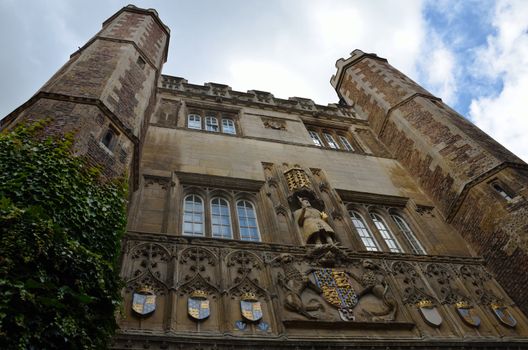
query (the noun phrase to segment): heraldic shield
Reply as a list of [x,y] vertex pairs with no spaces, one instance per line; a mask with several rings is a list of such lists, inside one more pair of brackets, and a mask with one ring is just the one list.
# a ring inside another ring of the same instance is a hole
[[501,323],[502,323],[512,328],[516,326],[517,322],[517,320],[511,314],[506,306],[501,305],[493,303],[491,307],[494,313]]
[[323,298],[329,303],[340,310],[352,310],[357,305],[359,300],[354,290],[349,277],[344,271],[337,271],[331,268],[326,268],[324,269],[318,269],[312,273],[315,279],[317,286],[322,290]]
[[156,305],[156,296],[153,290],[147,287],[143,287],[137,291],[133,293],[132,310],[137,314],[141,316],[145,316],[149,315],[155,311]]
[[261,304],[253,293],[245,293],[242,297],[240,303],[241,311],[242,315],[246,320],[254,322],[259,321],[263,316]]
[[474,327],[478,327],[480,325],[481,321],[479,317],[479,316],[474,314],[474,311],[472,306],[465,302],[460,302],[456,303],[456,308],[459,315],[464,322],[469,325]]
[[202,290],[196,290],[191,293],[188,299],[188,312],[189,316],[196,320],[203,320],[210,316],[210,304],[207,298],[207,293]]
[[417,305],[423,318],[425,322],[431,326],[435,327],[439,327],[443,320],[440,314],[437,309],[434,305],[430,300],[423,300],[419,302],[418,301]]

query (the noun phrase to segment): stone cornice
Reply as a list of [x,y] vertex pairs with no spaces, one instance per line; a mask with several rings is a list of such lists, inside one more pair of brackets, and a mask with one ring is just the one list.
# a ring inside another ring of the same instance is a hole
[[220,103],[229,103],[232,105],[239,105],[255,107],[260,109],[280,111],[319,118],[333,118],[344,121],[358,120],[357,116],[351,108],[335,104],[331,104],[326,106],[316,104],[310,99],[298,97],[291,97],[287,99],[275,98],[272,93],[256,90],[250,90],[246,92],[242,92],[233,90],[228,85],[213,83],[206,83],[203,85],[189,84],[185,78],[162,75],[161,84],[158,89],[163,92],[174,92],[184,96]]
[[[309,339],[305,336],[288,336],[281,334],[275,336],[269,335],[257,336],[259,335],[243,336],[232,333],[225,333],[221,335],[202,335],[195,332],[177,333],[173,331],[147,331],[139,330],[119,330],[114,337],[110,348],[115,349],[144,348],[169,349],[203,349],[236,350],[256,349],[261,350],[296,350],[300,349],[323,350],[363,349],[378,350],[391,350],[422,349],[435,350],[448,349],[452,350],[473,349],[520,349],[525,347],[527,339],[510,337],[496,338],[468,336],[461,340],[456,340],[452,338],[417,336],[413,339],[384,335],[382,339],[378,337],[361,336],[347,337],[339,334],[338,339],[316,338]],[[384,329],[391,329],[390,323]]]

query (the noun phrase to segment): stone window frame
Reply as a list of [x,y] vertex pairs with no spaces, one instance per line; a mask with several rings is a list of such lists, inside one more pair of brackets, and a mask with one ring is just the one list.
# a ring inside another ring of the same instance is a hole
[[[187,128],[193,130],[199,130],[212,133],[237,136],[240,135],[240,127],[238,124],[238,116],[236,112],[219,110],[212,108],[201,108],[189,105],[187,114],[186,125]],[[190,126],[190,116],[200,116],[200,128]],[[234,132],[231,132],[231,128],[226,127],[224,122],[228,120],[232,121]],[[208,121],[215,120],[216,131],[210,128],[208,122]]]
[[[389,207],[381,205],[376,205],[370,204],[349,202],[344,204],[348,215],[348,220],[350,220],[350,225],[362,244],[366,251],[370,251],[366,247],[360,234],[359,233],[350,216],[350,211],[354,211],[361,216],[365,225],[373,236],[380,252],[395,253],[416,254],[413,250],[412,244],[401,230],[392,216],[397,215],[404,220],[413,234],[415,240],[423,250],[423,255],[428,254],[422,241],[418,237],[417,232],[419,232],[416,226],[403,212],[400,208]],[[381,218],[383,223],[390,233],[400,250],[399,252],[391,250],[386,240],[373,220],[370,214],[376,214]]]
[[488,181],[488,183],[493,192],[496,196],[497,197],[509,203],[513,202],[517,196],[517,194],[506,184],[502,181],[497,178],[493,178],[492,180]]
[[[113,154],[119,139],[120,133],[112,124],[109,124],[105,131],[101,133],[100,144],[108,151]],[[108,135],[111,135],[110,141],[106,141]]]
[[[306,125],[307,130],[310,137],[315,146],[326,149],[333,150],[338,150],[346,152],[357,153],[364,153],[362,149],[352,135],[348,132],[344,130],[340,130],[332,128],[327,127],[323,127],[312,125]],[[332,140],[335,143],[336,147],[333,147],[328,139],[328,135]],[[318,141],[322,144],[320,145],[317,144],[314,137],[316,134]],[[343,138],[349,143],[347,145],[343,143],[342,138]]]
[[[191,195],[195,195],[201,198],[204,206],[203,217],[203,228],[204,234],[198,237],[205,237],[216,239],[233,240],[253,242],[262,242],[262,228],[260,224],[258,208],[256,204],[257,200],[256,194],[244,191],[231,190],[211,187],[205,187],[193,185],[184,185],[183,188],[180,218],[181,222],[180,227],[182,236],[191,237],[197,237],[192,235],[184,235],[184,226],[185,198]],[[213,237],[212,208],[212,200],[216,198],[220,198],[227,201],[230,215],[231,231],[231,238],[217,237]],[[238,214],[237,207],[239,201],[247,201],[252,205],[256,219],[258,237],[258,241],[252,240],[245,240],[241,239],[240,228],[241,228]]]

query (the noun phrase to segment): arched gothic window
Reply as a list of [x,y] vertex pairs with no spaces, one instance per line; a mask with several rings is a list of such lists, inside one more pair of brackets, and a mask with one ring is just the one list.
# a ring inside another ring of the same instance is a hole
[[371,218],[379,232],[389,248],[390,251],[396,253],[401,253],[402,251],[396,239],[390,231],[382,218],[378,214],[374,213],[370,213]]
[[407,240],[411,248],[413,254],[417,254],[422,255],[426,254],[424,249],[416,238],[410,227],[404,219],[400,215],[393,214],[392,217],[396,224]]
[[216,197],[211,200],[211,215],[212,237],[220,238],[232,239],[231,216],[228,202],[222,198]]
[[198,195],[192,194],[185,197],[184,202],[183,229],[183,234],[191,236],[204,236],[204,210],[203,201]]
[[353,210],[349,210],[349,214],[362,242],[364,245],[367,251],[380,251],[379,246],[375,238],[366,225],[364,220],[362,216],[357,212]]
[[257,223],[255,210],[252,203],[246,200],[241,200],[237,202],[237,213],[239,225],[240,233],[240,239],[248,241],[260,241],[260,237]]

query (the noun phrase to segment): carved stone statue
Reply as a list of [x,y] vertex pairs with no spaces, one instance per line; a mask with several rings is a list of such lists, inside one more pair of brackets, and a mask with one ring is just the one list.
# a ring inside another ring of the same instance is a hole
[[367,294],[371,294],[381,300],[386,307],[386,310],[379,312],[367,312],[374,316],[373,321],[383,320],[387,321],[391,321],[395,319],[398,306],[396,300],[388,295],[387,294],[389,286],[383,277],[380,278],[375,272],[378,268],[371,259],[365,259],[362,264],[365,270],[359,279],[364,289],[357,294],[359,298]]
[[294,213],[294,219],[301,229],[305,243],[319,245],[328,244],[332,244],[336,241],[335,234],[333,230],[326,221],[328,216],[324,213],[311,206],[311,204],[308,198],[298,198],[302,208],[296,210]]
[[302,293],[306,288],[310,288],[319,294],[320,290],[306,275],[302,275],[300,271],[293,265],[293,257],[288,254],[283,254],[278,259],[285,274],[284,276],[279,276],[278,282],[285,291],[284,303],[286,308],[292,311],[300,314],[310,319],[317,319],[317,317],[309,313],[309,311],[315,311],[323,307],[322,305],[315,300],[311,300],[309,304],[305,305],[302,299]]

